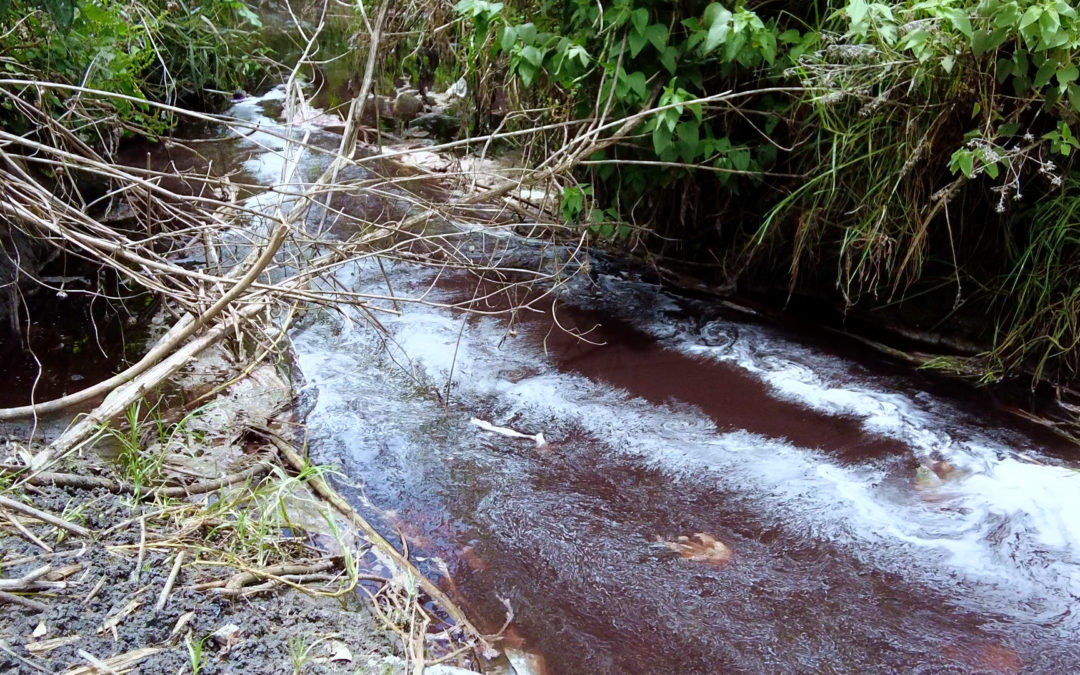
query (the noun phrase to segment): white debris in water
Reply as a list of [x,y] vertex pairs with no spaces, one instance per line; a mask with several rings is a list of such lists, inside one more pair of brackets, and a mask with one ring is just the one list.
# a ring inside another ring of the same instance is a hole
[[508,437],[513,438],[529,439],[534,441],[537,447],[542,447],[548,444],[542,432],[532,435],[519,432],[510,428],[497,426],[483,420],[474,417],[470,419],[470,424],[474,425],[483,430],[491,432]]

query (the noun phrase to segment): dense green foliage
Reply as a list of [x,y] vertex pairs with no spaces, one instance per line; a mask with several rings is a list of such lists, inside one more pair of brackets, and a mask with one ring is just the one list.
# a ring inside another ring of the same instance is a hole
[[[245,85],[258,73],[257,50],[251,28],[259,25],[259,19],[242,0],[5,0],[0,3],[0,52],[6,77],[78,86],[140,99],[188,105],[209,105],[214,89],[228,90]],[[98,96],[48,88],[41,93],[43,108],[61,120],[70,121],[70,103],[76,100],[91,117],[114,118],[121,126],[145,133],[159,132],[173,126],[173,117],[124,98]],[[10,127],[35,121],[26,118],[26,110],[15,110],[11,100],[0,101],[4,123]]]
[[972,336],[992,346],[978,363],[987,380],[1030,369],[1039,377],[1072,378],[1080,367],[1080,277],[1073,273],[1080,224],[1073,156],[1080,145],[1074,131],[1080,109],[1080,18],[1072,4],[1059,0],[838,0],[814,2],[614,0],[610,2],[518,0],[461,0],[455,8],[466,22],[460,49],[474,84],[485,69],[503,68],[521,101],[546,108],[552,117],[624,116],[648,107],[695,101],[728,90],[744,93],[734,105],[687,104],[665,109],[643,125],[637,137],[594,158],[580,185],[564,193],[563,214],[568,221],[587,220],[600,236],[634,242],[642,230],[669,237],[652,243],[665,255],[709,265],[721,282],[774,285],[783,270],[789,292],[834,293],[846,306],[919,305],[919,315],[933,327],[965,314],[979,318],[984,330]]

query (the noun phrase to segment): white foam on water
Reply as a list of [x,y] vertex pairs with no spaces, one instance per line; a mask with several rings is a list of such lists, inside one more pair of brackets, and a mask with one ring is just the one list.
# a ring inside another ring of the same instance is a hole
[[[778,524],[838,545],[888,571],[939,586],[943,580],[965,586],[965,593],[998,611],[1026,613],[1039,617],[1058,614],[1080,590],[1080,523],[1069,516],[1080,512],[1080,477],[1069,468],[1025,462],[1010,448],[965,427],[960,441],[946,430],[963,422],[944,402],[874,388],[873,379],[844,370],[852,365],[825,360],[803,347],[754,328],[739,326],[739,337],[729,349],[711,352],[678,330],[673,342],[689,353],[732,361],[770,384],[777,395],[832,414],[856,417],[871,430],[903,440],[919,455],[937,452],[956,466],[955,478],[919,489],[889,479],[895,467],[876,460],[844,465],[822,450],[802,448],[745,432],[719,433],[709,418],[684,406],[658,406],[601,383],[556,371],[542,352],[523,339],[509,338],[501,349],[505,326],[495,319],[464,320],[436,307],[407,306],[402,316],[381,321],[394,338],[391,350],[419,378],[441,390],[453,370],[452,398],[465,408],[463,423],[476,413],[529,434],[542,433],[558,447],[561,430],[577,428],[619,451],[667,471],[675,481],[700,481],[737,493]],[[340,423],[357,395],[344,373],[392,367],[371,357],[380,346],[372,331],[359,325],[297,338],[302,371],[320,392],[310,424]],[[381,281],[358,273],[355,282],[376,289]],[[516,381],[504,374],[512,369],[539,373]]]
[[257,126],[254,132],[241,127],[236,130],[239,135],[238,141],[244,146],[256,150],[243,164],[244,170],[250,174],[262,185],[281,187],[287,182],[295,184],[300,177],[295,175],[297,164],[304,160],[307,152],[300,143],[307,132],[318,131],[319,127],[307,121],[305,117],[300,116],[290,124],[285,124],[282,120],[268,117],[264,104],[284,102],[286,98],[285,85],[278,85],[263,95],[246,97],[234,103],[229,112],[230,116]]

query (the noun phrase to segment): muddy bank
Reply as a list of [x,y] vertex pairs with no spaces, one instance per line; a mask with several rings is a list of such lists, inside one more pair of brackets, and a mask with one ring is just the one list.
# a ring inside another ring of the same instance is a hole
[[[132,412],[133,427],[119,422],[86,451],[24,484],[15,468],[28,449],[20,433],[3,447],[2,473],[17,486],[5,490],[0,535],[0,619],[0,670],[7,672],[108,672],[207,672],[404,673],[425,649],[435,655],[460,649],[459,639],[436,611],[417,609],[426,600],[408,571],[385,556],[346,517],[321,498],[316,483],[324,472],[268,442],[270,433],[293,438],[292,394],[283,373],[268,363],[241,370],[242,363],[221,346],[208,351]],[[464,649],[447,662],[464,665],[473,654]]]
[[[13,673],[66,672],[93,665],[79,650],[105,662],[124,654],[145,654],[135,660],[136,672],[153,673],[191,672],[196,665],[201,673],[258,673],[291,672],[299,665],[305,673],[385,673],[397,663],[400,647],[378,623],[367,603],[357,595],[340,599],[312,597],[298,592],[234,599],[185,587],[193,581],[185,574],[161,611],[154,607],[169,575],[173,555],[160,549],[148,549],[138,568],[137,553],[109,551],[116,546],[139,547],[139,517],[151,517],[158,507],[145,506],[132,509],[130,504],[108,492],[45,488],[33,496],[36,506],[58,513],[79,508],[83,525],[97,532],[134,520],[105,542],[68,539],[47,556],[35,546],[8,534],[1,542],[5,578],[18,578],[48,563],[56,570],[77,567],[65,578],[66,587],[35,599],[49,606],[44,612],[10,603],[0,606],[0,632],[7,650],[0,652],[0,670]],[[195,662],[188,645],[201,645],[201,653]]]

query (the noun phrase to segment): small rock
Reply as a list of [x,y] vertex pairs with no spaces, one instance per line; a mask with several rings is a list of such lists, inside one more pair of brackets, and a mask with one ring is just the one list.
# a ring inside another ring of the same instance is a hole
[[339,640],[330,640],[329,647],[330,654],[328,660],[332,662],[352,662],[353,658],[352,654],[346,643]]
[[402,122],[407,123],[417,118],[423,110],[423,103],[417,95],[411,91],[407,90],[399,93],[395,99],[393,112],[395,117]]
[[379,96],[369,95],[361,110],[361,119],[362,123],[370,127],[374,127],[381,121],[392,120],[394,116],[394,103],[388,98],[384,96]]
[[410,123],[410,129],[421,129],[428,132],[437,138],[444,140],[452,140],[457,138],[461,131],[461,120],[457,117],[443,113],[433,112],[419,116]]

